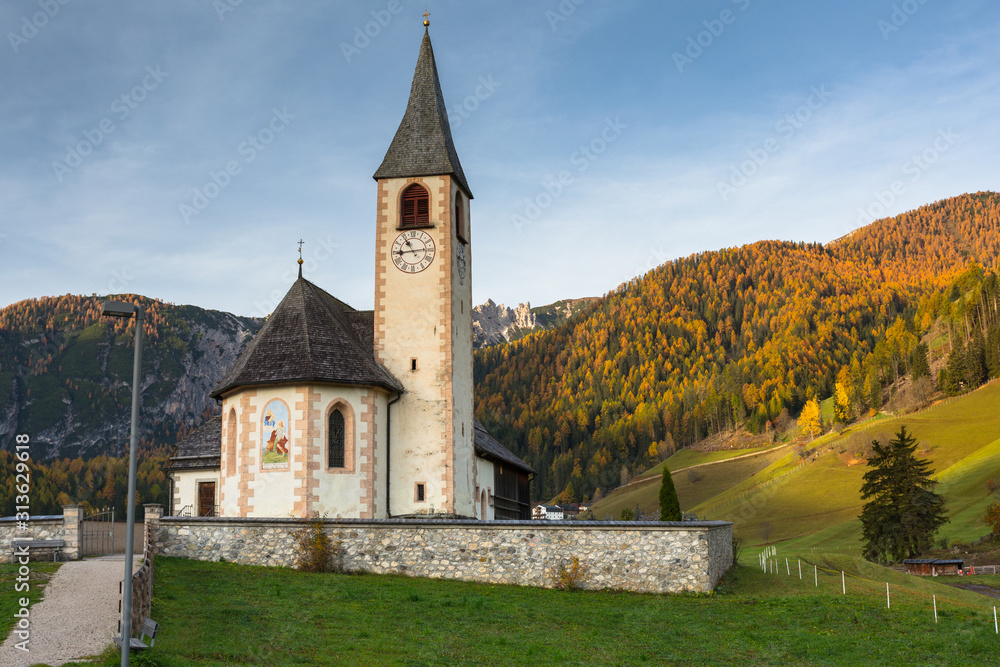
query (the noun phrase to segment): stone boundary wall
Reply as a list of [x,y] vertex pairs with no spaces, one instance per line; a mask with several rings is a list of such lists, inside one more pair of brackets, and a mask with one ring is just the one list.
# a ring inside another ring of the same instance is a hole
[[[732,523],[719,521],[685,522],[504,521],[412,519],[326,519],[323,530],[343,549],[340,565],[348,572],[388,573],[502,584],[554,587],[562,567],[568,568],[579,558],[581,589],[615,589],[653,593],[712,590],[732,563]],[[309,520],[211,517],[163,517],[153,522],[157,554],[211,561],[222,560],[244,564],[293,567],[299,554],[295,535],[308,528]]]
[[[151,607],[154,579],[154,563],[155,545],[153,540],[155,523],[163,513],[163,506],[158,504],[145,504],[144,545],[143,560],[139,569],[133,573],[131,580],[132,591],[131,608],[131,635],[134,639],[139,637],[142,621],[151,616]],[[123,603],[123,589],[120,585],[119,618],[118,636],[121,636],[121,615]]]
[[0,558],[9,562],[12,542],[36,540],[63,540],[65,544],[62,553],[62,560],[76,560],[80,558],[80,523],[82,519],[81,507],[75,505],[63,506],[63,515],[36,515],[29,518],[25,529],[19,529],[16,517],[0,517]]

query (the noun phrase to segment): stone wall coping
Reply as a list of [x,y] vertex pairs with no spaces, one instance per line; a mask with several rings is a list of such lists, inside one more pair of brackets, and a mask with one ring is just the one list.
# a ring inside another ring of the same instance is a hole
[[[442,519],[400,518],[380,519],[326,518],[323,524],[329,526],[384,527],[411,527],[503,529],[584,530],[707,531],[732,526],[732,522],[718,521],[663,522],[651,521],[510,520],[486,521],[471,519]],[[276,517],[198,517],[164,516],[157,520],[164,526],[183,524],[226,526],[230,525],[279,526],[308,524],[313,519]]]
[[[45,522],[56,521],[60,523],[63,521],[63,515],[37,515],[35,516],[30,516],[28,523],[35,522]],[[16,516],[10,516],[8,517],[0,517],[0,523],[5,523],[9,522],[12,523],[16,521]]]

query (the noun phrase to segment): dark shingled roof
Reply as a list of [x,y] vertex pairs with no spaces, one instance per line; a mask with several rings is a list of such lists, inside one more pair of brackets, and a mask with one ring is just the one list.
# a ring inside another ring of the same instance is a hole
[[501,462],[522,470],[530,474],[535,474],[534,470],[518,457],[511,452],[491,436],[476,419],[473,424],[475,429],[474,442],[475,452],[477,456]]
[[357,311],[300,276],[245,351],[211,394],[215,399],[235,388],[245,386],[315,382],[382,387],[395,392],[403,392],[403,387],[389,372],[375,361],[373,354],[373,313]]
[[187,437],[179,442],[167,468],[169,470],[202,469],[216,469],[220,468],[221,444],[221,416],[216,416],[211,418],[200,427]]
[[439,175],[451,175],[471,200],[472,194],[466,180],[453,141],[429,34],[425,30],[411,88],[407,109],[381,165],[374,175],[375,179]]

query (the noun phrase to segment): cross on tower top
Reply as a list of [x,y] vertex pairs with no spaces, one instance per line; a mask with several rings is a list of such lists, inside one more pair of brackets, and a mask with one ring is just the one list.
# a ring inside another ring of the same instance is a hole
[[304,262],[302,258],[302,247],[305,241],[300,239],[298,243],[299,247],[298,251],[299,255],[297,262],[299,266],[299,278],[303,277],[302,276],[302,266]]

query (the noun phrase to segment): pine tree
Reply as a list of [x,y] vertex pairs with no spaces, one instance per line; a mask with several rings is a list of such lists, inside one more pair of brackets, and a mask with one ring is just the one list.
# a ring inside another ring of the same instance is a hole
[[924,343],[919,343],[913,351],[911,358],[912,376],[914,380],[925,376],[930,378],[930,369],[928,359],[929,350],[928,345]]
[[966,350],[966,381],[971,389],[979,386],[985,382],[987,378],[987,373],[985,351],[986,344],[981,332],[977,329],[973,333]]
[[669,469],[664,465],[660,493],[659,491],[660,521],[682,521],[682,515],[677,494]]
[[960,338],[954,345],[949,355],[948,361],[945,369],[943,385],[942,389],[948,394],[953,396],[962,392],[965,387],[966,367],[967,356],[963,342]]
[[935,483],[931,480],[930,461],[915,458],[917,440],[902,426],[894,439],[884,446],[876,440],[872,442],[872,452],[861,490],[863,500],[867,500],[860,517],[863,527],[864,546],[862,554],[867,560],[880,563],[897,562],[905,558],[911,558],[929,549],[939,527],[948,521],[944,512],[944,499],[931,490]]

